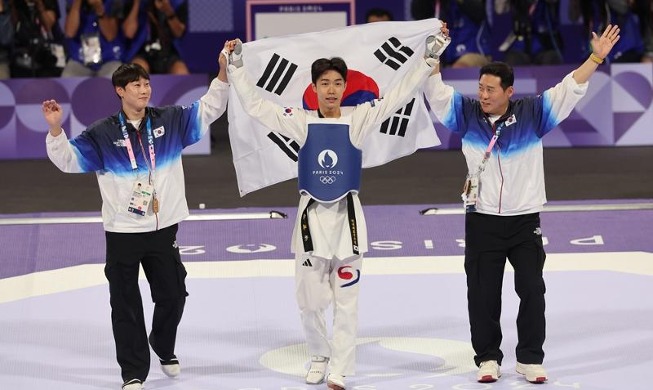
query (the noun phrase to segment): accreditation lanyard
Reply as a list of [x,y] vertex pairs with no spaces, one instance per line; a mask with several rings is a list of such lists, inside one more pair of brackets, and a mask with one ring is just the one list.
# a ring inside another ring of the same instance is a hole
[[[133,149],[127,130],[126,122],[121,111],[119,114],[119,119],[121,130],[124,140],[125,146],[127,150],[131,165],[132,169],[136,170],[138,168],[135,156]],[[146,127],[148,143],[149,156],[151,165],[148,168],[154,173],[156,162],[155,162],[154,139],[151,123],[149,115],[146,120]]]
[[483,159],[479,165],[477,173],[479,174],[484,171],[485,165],[489,159],[492,151],[500,135],[504,122],[502,122],[497,128],[494,133],[485,151]]

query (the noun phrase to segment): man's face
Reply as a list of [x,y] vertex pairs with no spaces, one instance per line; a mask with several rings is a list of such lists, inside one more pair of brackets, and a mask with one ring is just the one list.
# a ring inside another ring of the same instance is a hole
[[318,102],[321,111],[328,111],[339,108],[341,104],[342,97],[346,87],[346,83],[341,75],[336,71],[332,70],[328,70],[321,75],[313,86],[313,90],[317,94]]
[[120,96],[122,96],[122,105],[126,108],[138,112],[146,108],[151,97],[151,90],[150,81],[144,78],[138,80],[127,84],[124,89],[120,87],[117,87],[117,91]]
[[479,80],[478,96],[483,112],[489,115],[503,115],[507,110],[510,98],[512,95],[514,90],[512,86],[510,86],[504,90],[501,85],[501,80],[498,76],[487,74],[483,74]]

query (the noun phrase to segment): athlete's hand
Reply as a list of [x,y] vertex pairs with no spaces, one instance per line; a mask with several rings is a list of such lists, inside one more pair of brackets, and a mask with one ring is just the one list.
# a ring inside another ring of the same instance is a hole
[[226,41],[224,47],[222,51],[222,55],[228,60],[228,64],[231,64],[237,67],[241,67],[243,65],[242,58],[242,43],[240,39],[236,38],[237,39]]
[[42,109],[45,119],[48,124],[50,133],[54,136],[58,136],[62,132],[61,126],[63,114],[63,111],[60,105],[54,100],[47,100],[42,103]]

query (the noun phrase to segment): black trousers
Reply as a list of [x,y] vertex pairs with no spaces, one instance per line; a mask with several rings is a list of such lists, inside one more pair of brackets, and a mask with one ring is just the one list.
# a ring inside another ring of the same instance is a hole
[[477,365],[486,360],[497,360],[500,365],[504,355],[500,348],[502,333],[500,323],[502,286],[506,257],[514,268],[514,279],[515,289],[520,301],[517,319],[518,343],[516,349],[516,357],[518,362],[526,364],[541,364],[544,358],[543,345],[545,338],[545,284],[543,278],[543,269],[545,258],[540,227],[539,213],[515,216],[497,216],[474,213],[467,213],[465,223],[465,268],[467,280],[468,307],[472,344],[475,351],[475,361]]
[[166,360],[174,356],[177,328],[182,316],[187,294],[185,284],[186,270],[182,263],[176,240],[177,224],[158,231],[143,233],[119,233],[105,232],[106,240],[106,256],[105,275],[109,282],[112,326],[116,347],[117,360],[121,368],[121,374],[124,381],[134,379],[147,380],[150,364],[150,353],[138,280],[140,264],[150,285],[151,296],[155,305],[149,342],[159,358]]

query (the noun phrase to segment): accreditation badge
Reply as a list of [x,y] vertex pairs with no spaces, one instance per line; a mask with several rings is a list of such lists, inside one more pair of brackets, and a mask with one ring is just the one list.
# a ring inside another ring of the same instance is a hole
[[102,50],[101,46],[100,37],[98,33],[91,33],[87,34],[83,34],[81,37],[82,51],[83,60],[85,65],[99,64],[102,60]]
[[149,207],[152,202],[153,195],[154,189],[152,185],[138,181],[134,183],[134,184],[128,207],[128,211],[135,214],[143,216],[146,214]]
[[480,179],[478,174],[469,174],[465,182],[461,196],[465,207],[467,211],[474,211],[478,200],[479,180]]

